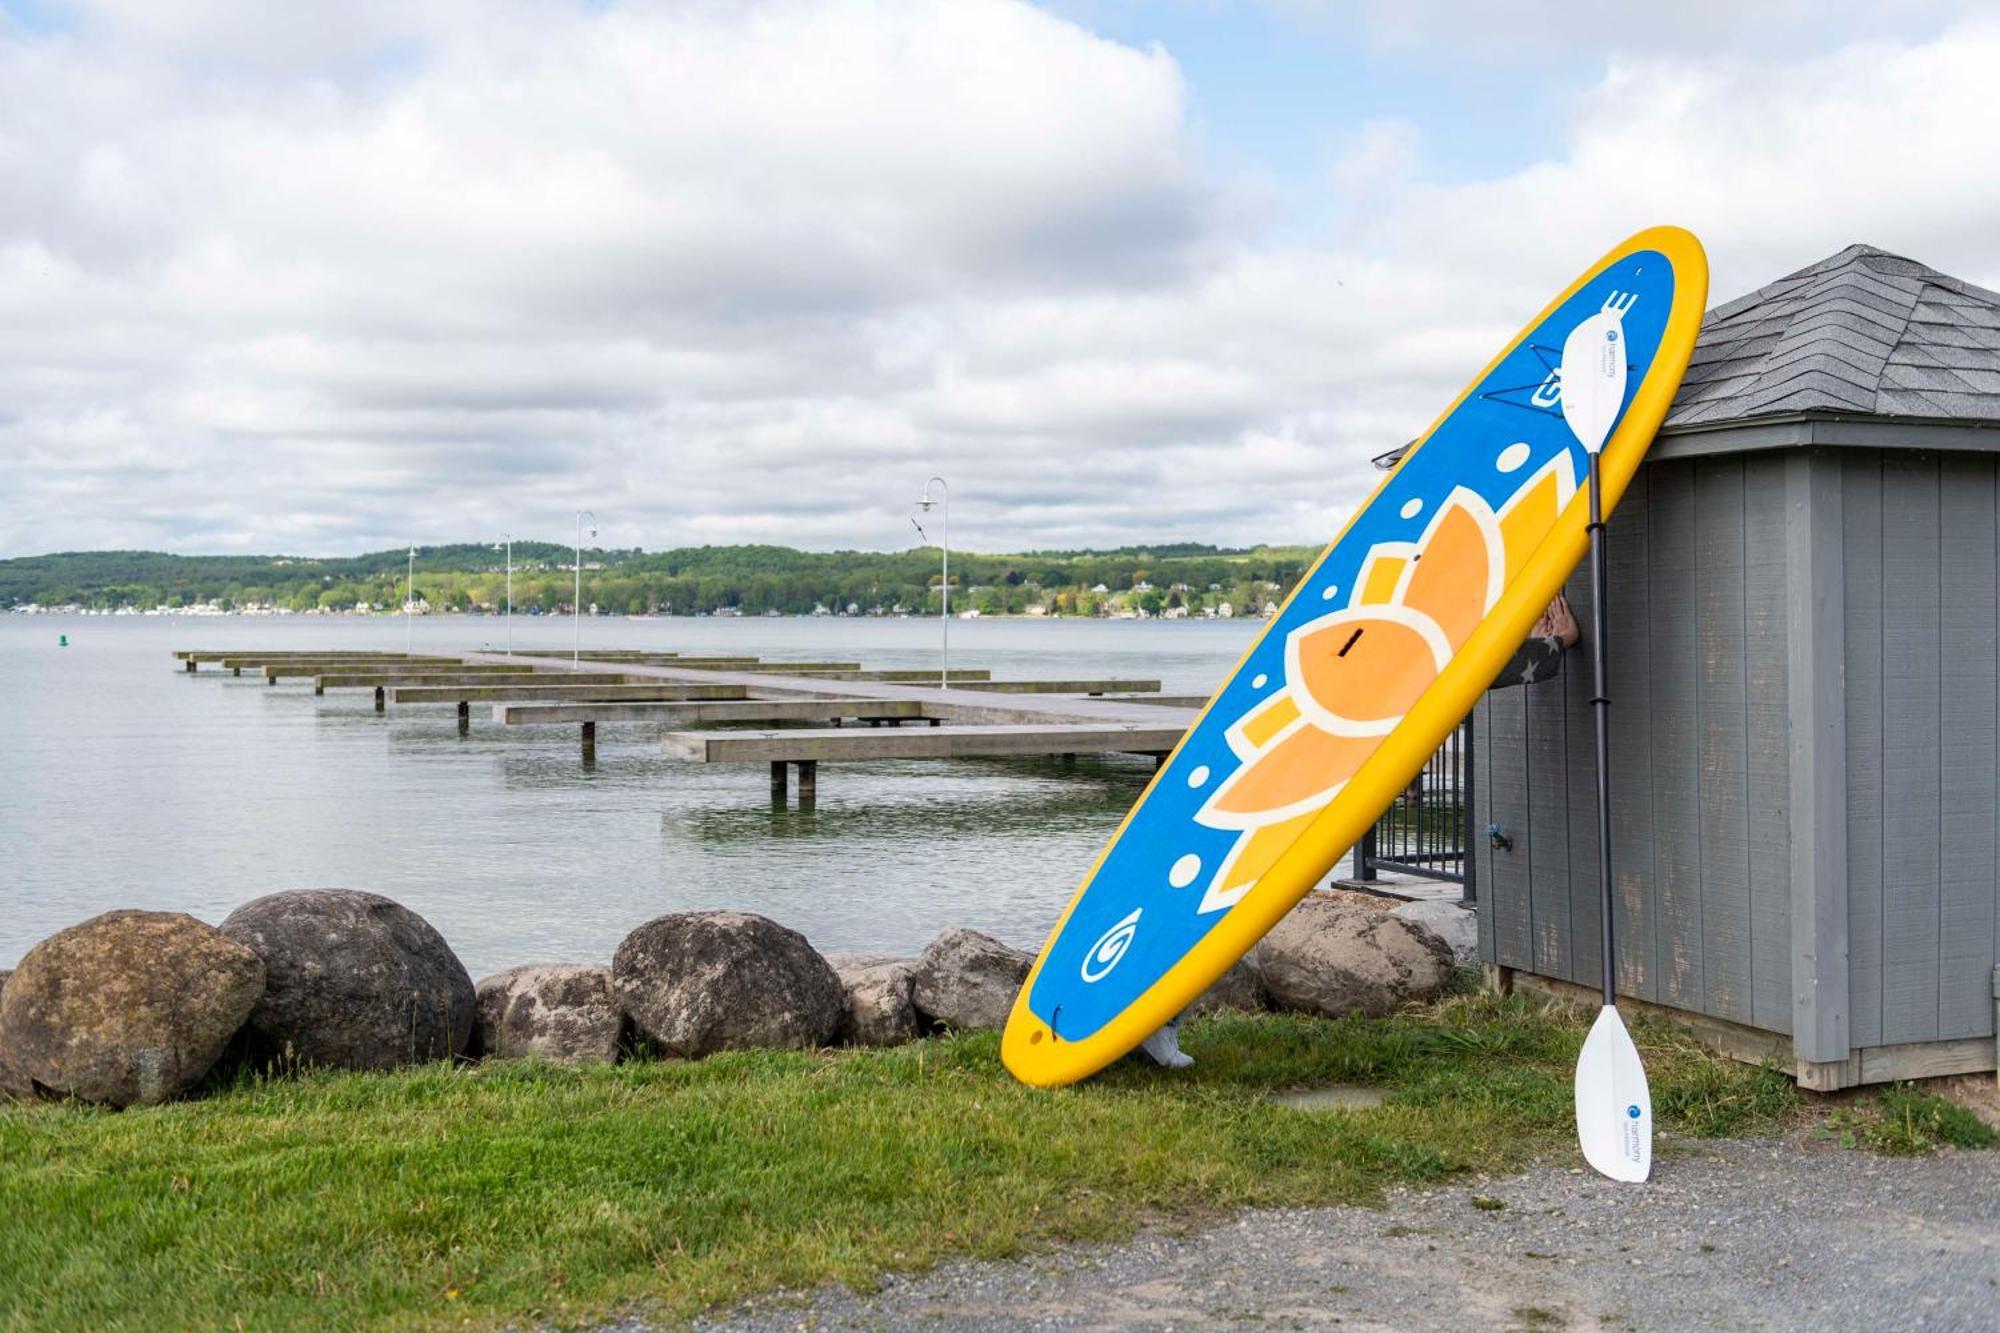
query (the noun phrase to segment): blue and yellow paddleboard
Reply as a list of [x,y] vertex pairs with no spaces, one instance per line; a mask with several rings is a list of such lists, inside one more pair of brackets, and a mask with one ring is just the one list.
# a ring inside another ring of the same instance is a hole
[[[1002,1041],[1003,1062],[1024,1083],[1056,1086],[1090,1075],[1132,1049],[1198,997],[1330,871],[1473,706],[1586,552],[1588,453],[1598,445],[1604,508],[1609,514],[1640,462],[1679,387],[1707,299],[1707,264],[1698,240],[1677,227],[1636,234],[1594,265],[1510,342],[1403,458],[1314,565],[1129,813],[1058,924],[1017,999]],[[1592,364],[1591,391],[1565,406],[1559,370]]]

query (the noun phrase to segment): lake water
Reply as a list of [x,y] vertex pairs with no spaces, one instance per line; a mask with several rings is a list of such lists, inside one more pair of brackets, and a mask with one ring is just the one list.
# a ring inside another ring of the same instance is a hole
[[[575,727],[499,728],[476,706],[471,736],[460,738],[451,707],[374,709],[365,690],[315,697],[309,685],[179,671],[174,648],[404,648],[401,619],[0,617],[0,968],[52,931],[113,907],[179,910],[216,923],[245,900],[285,888],[345,885],[385,893],[421,913],[448,938],[475,977],[529,961],[604,961],[631,927],[662,912],[717,908],[758,911],[804,932],[821,950],[917,950],[945,926],[970,926],[1023,946],[1037,946],[1151,771],[1142,757],[1083,756],[1069,769],[1050,759],[823,765],[816,810],[772,809],[765,765],[686,765],[660,755],[657,725],[601,726],[595,768],[581,765]],[[1252,622],[975,621],[951,624],[953,661],[1008,676],[1158,677],[1167,693],[1206,694],[1218,685],[1256,633]],[[585,646],[738,653],[793,660],[858,659],[871,668],[935,666],[936,621],[761,619],[586,620]],[[499,648],[506,631],[495,618],[440,617],[414,623],[416,652]],[[517,647],[568,648],[570,622],[516,617]]]

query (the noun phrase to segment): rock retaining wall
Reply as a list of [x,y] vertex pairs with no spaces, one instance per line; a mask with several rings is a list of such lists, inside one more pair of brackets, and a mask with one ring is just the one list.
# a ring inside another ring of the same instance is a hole
[[[442,936],[417,914],[380,895],[349,889],[305,889],[273,894],[237,909],[217,929],[180,913],[109,912],[49,937],[0,978],[0,1099],[37,1098],[122,1106],[160,1102],[192,1091],[217,1067],[382,1069],[443,1059],[533,1057],[560,1063],[606,1063],[635,1055],[691,1059],[728,1049],[894,1045],[933,1031],[1002,1027],[1033,963],[1032,955],[972,930],[947,930],[917,956],[818,953],[802,935],[760,915],[731,912],[673,913],[641,924],[618,946],[610,965],[546,964],[513,968],[474,984]],[[1453,920],[1427,923],[1344,894],[1314,894],[1190,1008],[1190,1013],[1284,1007],[1322,1014],[1376,1013],[1437,993],[1451,970]]]

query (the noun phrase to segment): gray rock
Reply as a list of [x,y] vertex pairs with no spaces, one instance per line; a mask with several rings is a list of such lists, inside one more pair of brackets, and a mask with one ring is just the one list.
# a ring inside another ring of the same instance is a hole
[[1477,916],[1474,911],[1454,903],[1432,900],[1405,903],[1393,909],[1391,915],[1423,926],[1439,936],[1452,950],[1456,966],[1476,966],[1479,961]]
[[60,932],[32,948],[0,992],[0,1042],[17,1079],[29,1081],[47,1095],[115,1106],[162,1103],[188,1090],[206,1076],[265,990],[265,969],[254,953],[209,925],[179,913],[111,911]]
[[827,956],[846,991],[849,1009],[840,1031],[841,1044],[860,1046],[890,1046],[909,1041],[919,1033],[919,1022],[912,997],[917,960],[890,955],[846,953]]
[[538,1058],[562,1064],[612,1063],[618,1056],[624,1020],[614,994],[610,968],[584,964],[550,964],[515,967],[481,980],[476,987],[476,1012],[471,1054],[494,1058]]
[[924,949],[916,963],[912,999],[922,1021],[955,1029],[997,1029],[1004,1026],[1033,962],[1032,956],[979,932],[966,929],[947,930]]
[[1267,934],[1255,951],[1274,1008],[1334,1017],[1355,1013],[1379,1017],[1410,1001],[1435,995],[1447,981],[1452,967],[1451,947],[1429,929],[1395,916],[1314,894],[1305,898]]
[[814,1048],[830,1044],[837,1036],[846,1008],[846,992],[832,967],[799,933],[757,914],[714,911],[665,915],[641,925],[623,940],[614,954],[612,970],[617,999],[642,1036],[660,1053],[695,1059],[721,1050],[760,1048]]
[[1183,1016],[1189,1017],[1228,1011],[1257,1012],[1268,1007],[1266,988],[1262,974],[1253,952],[1237,962],[1188,1007]]
[[243,1030],[243,1054],[253,1062],[366,1070],[377,1070],[454,1057],[464,1052],[471,1031],[475,1001],[473,982],[442,936],[419,915],[381,895],[350,889],[306,889],[275,893],[240,907],[225,920],[221,930],[253,949],[265,964],[269,985]]

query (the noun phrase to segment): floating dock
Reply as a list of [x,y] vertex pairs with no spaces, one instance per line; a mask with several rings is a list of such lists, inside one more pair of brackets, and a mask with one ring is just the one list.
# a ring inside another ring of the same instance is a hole
[[1160,695],[1158,680],[1115,678],[995,680],[987,667],[954,667],[945,687],[932,669],[869,668],[857,661],[778,661],[749,656],[686,656],[651,650],[601,649],[583,653],[405,654],[327,650],[175,652],[184,672],[196,673],[208,665],[236,676],[257,671],[272,686],[309,681],[314,693],[371,689],[377,712],[410,706],[455,705],[460,734],[470,733],[473,704],[491,704],[493,721],[506,728],[558,724],[578,726],[584,763],[594,764],[599,723],[657,723],[665,756],[692,763],[762,763],[771,766],[773,797],[785,800],[787,769],[796,771],[799,802],[815,801],[819,763],[1105,753],[1165,756],[1193,721],[1202,699]]

